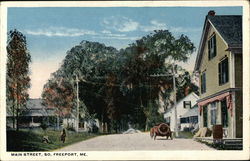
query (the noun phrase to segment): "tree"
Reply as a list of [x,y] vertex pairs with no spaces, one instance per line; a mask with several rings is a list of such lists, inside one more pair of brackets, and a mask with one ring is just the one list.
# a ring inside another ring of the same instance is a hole
[[[123,82],[122,91],[126,93],[135,95],[133,100],[130,101],[137,105],[136,109],[141,114],[137,115],[141,118],[135,121],[141,120],[145,120],[147,123],[148,116],[152,115],[156,111],[151,110],[152,106],[152,102],[159,99],[159,94],[165,87],[172,90],[166,90],[166,92],[170,92],[173,90],[172,79],[172,64],[168,60],[172,60],[182,62],[186,62],[190,54],[192,54],[195,48],[193,44],[187,36],[182,35],[178,38],[176,38],[167,30],[158,30],[151,34],[143,37],[132,44],[124,50],[122,50],[124,57],[124,64],[122,72],[123,72],[122,76]],[[167,77],[150,77],[154,74],[161,74],[170,75]],[[145,126],[145,122],[143,124],[142,121],[140,127]]]
[[[128,47],[119,51],[112,47],[108,47],[103,44],[96,42],[83,41],[68,51],[62,65],[51,80],[57,82],[62,78],[70,82],[74,82],[76,75],[80,78],[79,87],[79,95],[80,101],[84,103],[90,115],[95,115],[100,121],[109,125],[109,131],[115,131],[117,132],[125,127],[127,123],[133,124],[136,128],[145,129],[146,126],[152,126],[152,124],[163,119],[162,115],[158,114],[158,108],[159,104],[156,103],[159,98],[160,92],[164,91],[166,95],[172,91],[172,77],[164,77],[154,78],[150,75],[157,73],[172,74],[172,64],[166,62],[167,59],[173,59],[177,61],[186,61],[188,57],[194,50],[194,45],[186,36],[182,35],[176,39],[168,30],[160,30],[143,37]],[[57,94],[52,94],[62,99],[66,96],[63,93],[51,90]],[[54,87],[44,88],[44,93],[48,93],[47,89],[55,89],[59,86]],[[67,105],[72,112],[75,105]],[[54,97],[47,95],[48,100]],[[74,83],[68,88],[74,88]],[[46,83],[53,85],[53,81]],[[52,103],[57,102],[51,100]]]
[[22,109],[25,108],[28,97],[29,99],[28,90],[30,86],[29,68],[29,64],[31,61],[31,57],[27,47],[26,37],[20,32],[16,30],[12,30],[8,33],[7,52],[7,73],[6,77],[7,95],[7,110],[13,117],[13,129],[15,126],[15,120],[16,122],[16,130],[20,129],[19,128],[19,116]]
[[65,116],[69,115],[73,108],[75,104],[75,94],[76,92],[74,91],[73,84],[67,80],[62,78],[58,79],[52,78],[44,85],[43,94],[42,92],[42,97],[44,101],[43,103],[49,107],[52,108],[57,108],[57,114],[60,116]]

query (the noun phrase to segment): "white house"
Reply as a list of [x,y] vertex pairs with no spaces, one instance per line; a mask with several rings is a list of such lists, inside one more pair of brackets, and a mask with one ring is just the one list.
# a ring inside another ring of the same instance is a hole
[[[80,131],[91,132],[94,130],[94,126],[98,128],[99,129],[100,127],[98,119],[94,119],[96,120],[80,121],[79,124],[79,129]],[[67,117],[63,118],[63,127],[66,128],[76,129],[77,123],[76,117],[72,113]]]
[[[196,111],[191,108],[196,106],[197,102],[196,101],[200,98],[193,92],[192,92],[184,98],[179,101],[176,105],[177,109],[177,122],[179,130],[181,130],[182,131],[187,125],[183,118],[189,117],[186,115],[188,114],[190,110],[194,112]],[[166,121],[170,126],[171,130],[174,131],[175,127],[175,113],[174,106],[172,106],[165,112],[164,117]],[[198,113],[194,116],[199,116]],[[183,124],[180,123],[183,122]],[[198,119],[199,121],[199,118]]]

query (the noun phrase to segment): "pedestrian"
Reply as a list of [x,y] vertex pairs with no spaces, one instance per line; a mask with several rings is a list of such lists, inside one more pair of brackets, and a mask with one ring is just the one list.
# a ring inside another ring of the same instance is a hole
[[61,134],[61,140],[64,144],[66,137],[66,131],[63,127],[63,130]]

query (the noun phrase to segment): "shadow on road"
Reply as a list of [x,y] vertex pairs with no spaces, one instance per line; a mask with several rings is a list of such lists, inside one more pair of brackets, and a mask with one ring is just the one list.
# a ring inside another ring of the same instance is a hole
[[171,139],[161,138],[156,138],[156,140],[167,140],[171,141]]

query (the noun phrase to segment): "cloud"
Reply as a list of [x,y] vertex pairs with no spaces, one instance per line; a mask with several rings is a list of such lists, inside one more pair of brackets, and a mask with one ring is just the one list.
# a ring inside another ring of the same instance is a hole
[[176,27],[170,27],[170,29],[169,29],[171,32],[182,33],[194,32],[198,32],[202,30],[199,28],[190,28]]
[[110,39],[125,40],[136,40],[140,38],[141,37],[136,37],[122,36],[110,36],[106,35],[108,36],[96,36],[95,38],[95,36],[92,38],[106,39]]
[[25,33],[32,35],[39,36],[46,36],[50,37],[54,36],[63,37],[74,37],[86,35],[94,35],[98,34],[94,31],[87,30],[81,29],[72,28],[58,27],[50,27],[45,29],[29,30],[25,30]]
[[146,32],[151,32],[155,30],[168,30],[173,33],[185,33],[194,32],[198,32],[202,29],[198,28],[188,28],[172,26],[168,26],[166,23],[160,22],[157,20],[151,20],[149,25],[142,25],[140,26],[140,30]]
[[128,32],[137,30],[139,26],[139,23],[133,20],[123,16],[110,16],[112,17],[104,18],[101,24],[105,27],[105,28],[110,29],[121,32]]
[[140,26],[140,29],[145,32],[154,31],[154,30],[158,30],[163,29],[161,30],[167,29],[167,25],[164,23],[162,23],[156,20],[151,20],[150,23],[150,25]]
[[105,30],[103,30],[102,33],[105,34],[111,34],[111,31]]

